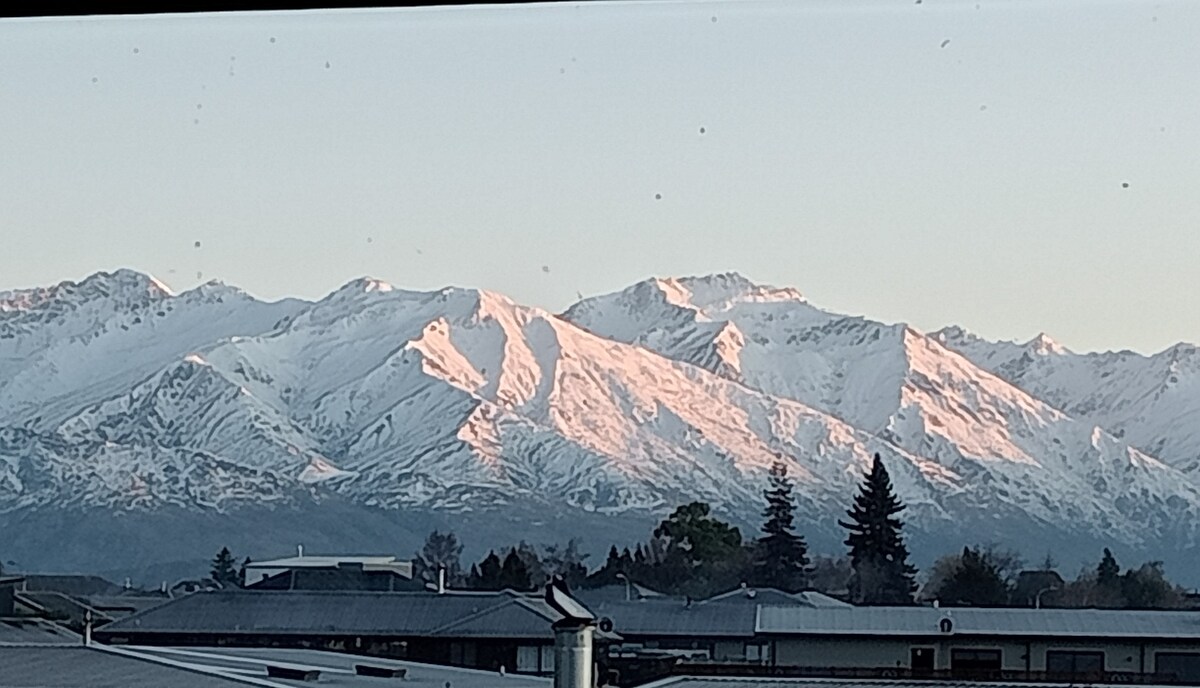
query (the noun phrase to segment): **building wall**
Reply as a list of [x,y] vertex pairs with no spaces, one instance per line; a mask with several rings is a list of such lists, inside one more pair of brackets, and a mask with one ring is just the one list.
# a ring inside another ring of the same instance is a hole
[[935,649],[935,669],[950,670],[952,649],[997,649],[1001,651],[1002,669],[1015,671],[1045,671],[1047,651],[1103,652],[1105,661],[1104,669],[1111,672],[1154,673],[1156,652],[1200,653],[1200,642],[1159,642],[1076,640],[1053,641],[1041,640],[1026,641],[1003,638],[948,638],[921,639],[849,638],[781,638],[775,641],[776,665],[788,666],[855,668],[911,668],[911,649],[918,647],[930,647]]

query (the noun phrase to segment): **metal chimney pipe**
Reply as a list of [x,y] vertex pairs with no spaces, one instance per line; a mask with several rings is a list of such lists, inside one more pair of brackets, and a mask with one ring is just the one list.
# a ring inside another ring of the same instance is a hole
[[567,619],[553,625],[555,640],[555,667],[553,688],[595,688],[593,649],[594,623]]
[[446,592],[446,570],[444,566],[439,566],[437,574],[437,594],[441,595]]
[[302,557],[304,556],[303,551],[303,545],[298,543],[297,548],[297,557]]
[[93,618],[90,610],[85,613],[84,644],[86,646],[92,645],[92,634]]

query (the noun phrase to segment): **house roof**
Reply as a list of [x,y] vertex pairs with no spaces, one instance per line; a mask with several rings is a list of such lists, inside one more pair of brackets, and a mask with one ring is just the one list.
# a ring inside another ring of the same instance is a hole
[[606,585],[594,588],[583,588],[576,590],[572,590],[572,595],[586,604],[590,605],[613,602],[625,602],[627,594],[635,600],[648,599],[670,599],[664,594],[634,583],[627,589],[623,583],[612,585]]
[[[792,678],[774,677],[708,677],[676,676],[644,684],[638,688],[1067,688],[1066,684],[947,681],[867,680],[855,679]],[[1142,685],[1141,688],[1163,688]]]
[[[353,675],[355,665],[360,663],[407,670],[402,684],[408,688],[443,688],[448,682],[456,688],[550,688],[552,679],[509,674],[501,677],[495,672],[432,665],[412,662],[313,650],[272,648],[201,648],[131,647],[132,650],[143,655],[165,658],[218,670],[237,671],[263,677],[267,664],[317,668],[321,670],[320,686],[372,687],[388,684],[380,679],[360,678]],[[306,685],[301,683],[269,679],[290,685]]]
[[362,565],[363,569],[367,571],[377,570],[384,571],[392,571],[411,578],[413,573],[412,561],[400,560],[393,556],[312,556],[306,555],[259,562],[252,562],[245,567],[249,570],[257,569],[296,568],[335,568],[341,565]]
[[1200,639],[1200,612],[1078,609],[883,607],[822,608],[763,606],[758,608],[757,631],[763,634],[800,635],[915,636],[945,636],[939,625],[943,619],[951,619],[953,635],[1041,637],[1167,638]]
[[761,605],[823,607],[849,607],[849,604],[815,591],[805,591],[798,593],[789,593],[773,588],[737,588],[704,600],[700,604],[738,604]]
[[750,637],[754,635],[756,606],[735,604],[693,604],[688,606],[678,601],[662,601],[648,600],[639,602],[624,602],[593,605],[590,609],[599,617],[607,617],[613,621],[615,632],[624,637],[646,636],[729,637]]
[[266,666],[271,665],[320,669],[320,685],[349,688],[368,687],[382,685],[381,679],[355,675],[354,665],[359,663],[406,669],[404,685],[416,688],[441,688],[446,685],[462,688],[549,688],[550,680],[510,675],[501,677],[493,673],[310,650],[195,648],[186,649],[89,646],[76,645],[68,647],[0,647],[0,674],[6,687],[19,688],[227,688],[239,688],[249,685],[271,688],[288,688],[313,684],[300,681],[268,677]]
[[123,595],[90,595],[83,600],[94,608],[114,618],[118,618],[159,606],[168,602],[172,599],[165,596]]
[[51,591],[41,591],[39,592],[17,592],[16,596],[19,602],[38,611],[61,615],[70,620],[82,620],[88,612],[92,612],[94,620],[99,624],[111,620],[109,616],[90,606],[83,601],[62,593]]
[[120,593],[122,588],[116,584],[102,577],[91,575],[28,574],[24,578],[24,591],[52,591],[74,596],[86,596],[100,594],[112,595]]
[[0,646],[25,645],[35,644],[42,645],[75,645],[81,642],[79,636],[71,631],[46,620],[27,617],[10,618],[0,618]]
[[0,673],[6,686],[13,688],[161,688],[166,685],[175,688],[243,688],[245,684],[237,681],[106,652],[101,649],[75,645],[70,647],[0,647]]
[[315,635],[376,635],[446,637],[488,637],[553,639],[551,624],[560,618],[543,600],[507,592],[479,595],[346,591],[221,591],[196,593],[138,613],[98,629],[97,634],[146,633],[179,633]]

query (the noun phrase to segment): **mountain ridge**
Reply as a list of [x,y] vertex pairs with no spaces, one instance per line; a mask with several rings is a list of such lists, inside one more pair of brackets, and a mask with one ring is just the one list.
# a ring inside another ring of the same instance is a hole
[[[519,304],[498,292],[450,287],[428,292],[402,290],[370,277],[352,280],[318,301],[263,301],[219,283],[177,294],[146,274],[118,270],[50,288],[0,292],[0,394],[0,521],[49,523],[69,513],[115,515],[112,537],[121,538],[120,522],[184,521],[183,513],[214,524],[254,510],[266,524],[292,509],[318,520],[323,510],[376,523],[410,514],[412,525],[488,513],[551,514],[564,523],[601,513],[625,522],[650,522],[682,500],[703,499],[741,523],[754,523],[768,465],[782,459],[796,478],[801,521],[811,540],[836,542],[836,519],[874,452],[882,454],[909,509],[909,526],[918,541],[975,536],[1018,543],[1022,532],[1042,532],[1049,549],[1077,540],[1114,543],[1150,553],[1195,547],[1200,506],[1199,450],[1187,416],[1164,414],[1182,399],[1200,410],[1200,368],[1186,344],[1152,366],[1103,357],[1084,361],[1043,335],[1024,345],[983,342],[951,328],[934,333],[821,310],[794,289],[757,284],[738,274],[644,280],[621,291],[582,300],[559,315]],[[1156,389],[1158,373],[1177,378],[1155,401],[1102,395],[1098,365]],[[166,532],[142,544],[135,558],[144,560],[180,533]],[[534,518],[510,526],[513,537],[535,534]],[[1062,403],[1077,392],[1095,408]],[[352,523],[326,523],[323,533],[351,529]],[[1161,438],[1148,451],[1144,436]]]

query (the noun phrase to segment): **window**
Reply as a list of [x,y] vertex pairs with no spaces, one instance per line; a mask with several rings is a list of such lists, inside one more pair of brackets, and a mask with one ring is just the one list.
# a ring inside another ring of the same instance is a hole
[[1046,671],[1050,673],[1075,675],[1100,673],[1104,671],[1105,662],[1104,653],[1097,651],[1074,651],[1052,650],[1046,652]]
[[536,646],[519,646],[517,653],[517,664],[516,671],[525,673],[535,673],[539,671],[539,648]]
[[545,673],[554,672],[555,664],[554,646],[543,646],[540,648],[541,656],[541,672]]
[[1200,681],[1200,654],[1192,653],[1183,653],[1161,652],[1155,654],[1155,673],[1160,674],[1168,674],[1181,681],[1194,682]]
[[752,644],[748,643],[745,647],[745,657],[747,661],[765,663],[769,661],[769,645],[763,644]]
[[983,673],[1000,671],[1002,667],[1002,654],[1000,650],[955,649],[951,650],[951,671],[961,673]]

